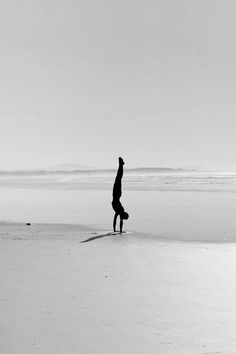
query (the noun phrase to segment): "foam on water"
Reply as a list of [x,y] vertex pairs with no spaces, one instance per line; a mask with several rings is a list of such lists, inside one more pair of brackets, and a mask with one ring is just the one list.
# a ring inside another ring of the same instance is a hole
[[[198,191],[205,192],[211,191],[218,192],[236,192],[236,174],[228,174],[208,172],[159,172],[155,170],[144,170],[128,170],[125,174],[123,180],[123,188],[127,190],[147,190],[170,191]],[[111,189],[115,176],[115,171],[82,171],[61,173],[33,174],[16,174],[0,175],[0,187],[27,188],[70,189],[96,189],[100,190],[105,189]]]

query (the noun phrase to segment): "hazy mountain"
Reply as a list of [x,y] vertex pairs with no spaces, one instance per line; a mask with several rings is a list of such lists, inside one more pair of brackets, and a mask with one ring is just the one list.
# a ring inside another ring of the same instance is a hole
[[[0,175],[41,175],[58,174],[56,173],[65,174],[87,174],[85,173],[91,174],[110,173],[115,174],[118,168],[100,168],[82,165],[80,164],[61,164],[39,169],[27,170],[0,170]],[[129,168],[125,166],[125,173],[143,174],[169,173],[175,173],[202,172],[207,172],[196,169],[190,168],[179,168],[157,167],[143,167]]]
[[60,165],[55,165],[40,169],[40,170],[49,171],[68,171],[85,170],[91,170],[95,169],[94,167],[82,165],[80,164],[58,164]]

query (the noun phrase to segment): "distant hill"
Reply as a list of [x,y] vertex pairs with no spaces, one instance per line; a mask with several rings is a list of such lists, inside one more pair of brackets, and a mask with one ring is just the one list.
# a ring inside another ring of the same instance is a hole
[[[82,171],[87,172],[85,171],[92,172],[113,172],[117,170],[117,168],[102,168],[87,166],[79,164],[62,164],[58,165],[52,166],[42,169],[40,169],[41,172],[45,171],[46,172],[51,172],[49,171],[56,172],[69,172],[74,173]],[[171,173],[172,172],[190,172],[197,171],[197,169],[191,168],[179,168],[157,167],[141,167],[129,168],[125,164],[125,171],[128,172],[145,172],[150,173],[167,172]]]
[[79,164],[58,164],[60,165],[56,165],[40,169],[40,170],[49,171],[68,171],[85,170],[90,170],[95,168],[93,167],[87,166]]
[[[112,174],[116,173],[117,169],[113,169],[95,168],[77,164],[63,164],[61,165],[57,165],[49,167],[43,169],[25,170],[0,170],[0,175],[24,175],[28,176],[33,175],[38,175],[63,174],[87,174],[85,173],[92,174],[100,174],[109,173],[107,174],[113,173]],[[138,167],[136,168],[125,168],[125,173],[130,174],[132,173],[137,174],[143,174],[174,173],[178,173],[203,172],[207,172],[195,169],[174,168],[158,167]]]
[[147,172],[151,173],[156,172],[156,173],[160,172],[167,173],[186,172],[195,172],[199,171],[195,169],[179,168],[175,168],[159,167],[158,167],[136,167],[138,168],[126,169],[126,171],[141,172]]
[[[109,173],[109,172],[113,173],[118,169],[106,168],[102,168],[90,167],[82,165],[76,164],[66,164],[62,165],[59,165],[47,168],[48,169],[40,170],[40,172],[51,173],[49,172],[56,173],[54,172],[67,173],[80,173],[80,172],[84,173],[88,172],[89,173]],[[170,173],[187,172],[191,172],[198,171],[195,169],[176,168],[156,167],[147,167],[127,168],[125,165],[125,172],[128,173],[162,173]]]

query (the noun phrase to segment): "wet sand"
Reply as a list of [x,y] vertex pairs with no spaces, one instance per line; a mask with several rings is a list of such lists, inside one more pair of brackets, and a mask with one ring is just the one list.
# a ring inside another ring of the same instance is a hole
[[[33,224],[29,226],[22,224],[1,223],[0,228],[0,273],[1,289],[0,296],[1,314],[0,323],[1,333],[0,352],[8,354],[17,353],[48,354],[71,353],[119,353],[155,353],[176,354],[235,353],[236,343],[235,334],[236,298],[236,243],[221,243],[169,241],[134,232],[121,235],[111,235],[108,230],[77,225],[49,224]],[[84,243],[80,242],[91,239]]]

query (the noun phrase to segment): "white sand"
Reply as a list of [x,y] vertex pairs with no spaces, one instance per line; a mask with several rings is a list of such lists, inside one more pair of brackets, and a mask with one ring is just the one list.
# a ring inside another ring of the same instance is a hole
[[93,231],[80,226],[46,225],[0,224],[0,272],[1,282],[0,303],[1,307],[0,330],[1,335],[0,353],[9,354],[61,354],[84,353],[131,354],[187,354],[191,353],[202,354],[219,353],[228,354],[236,354],[236,275],[236,244],[217,244],[158,241],[153,238],[135,234],[130,234],[102,237],[86,243],[79,242],[98,235]]

